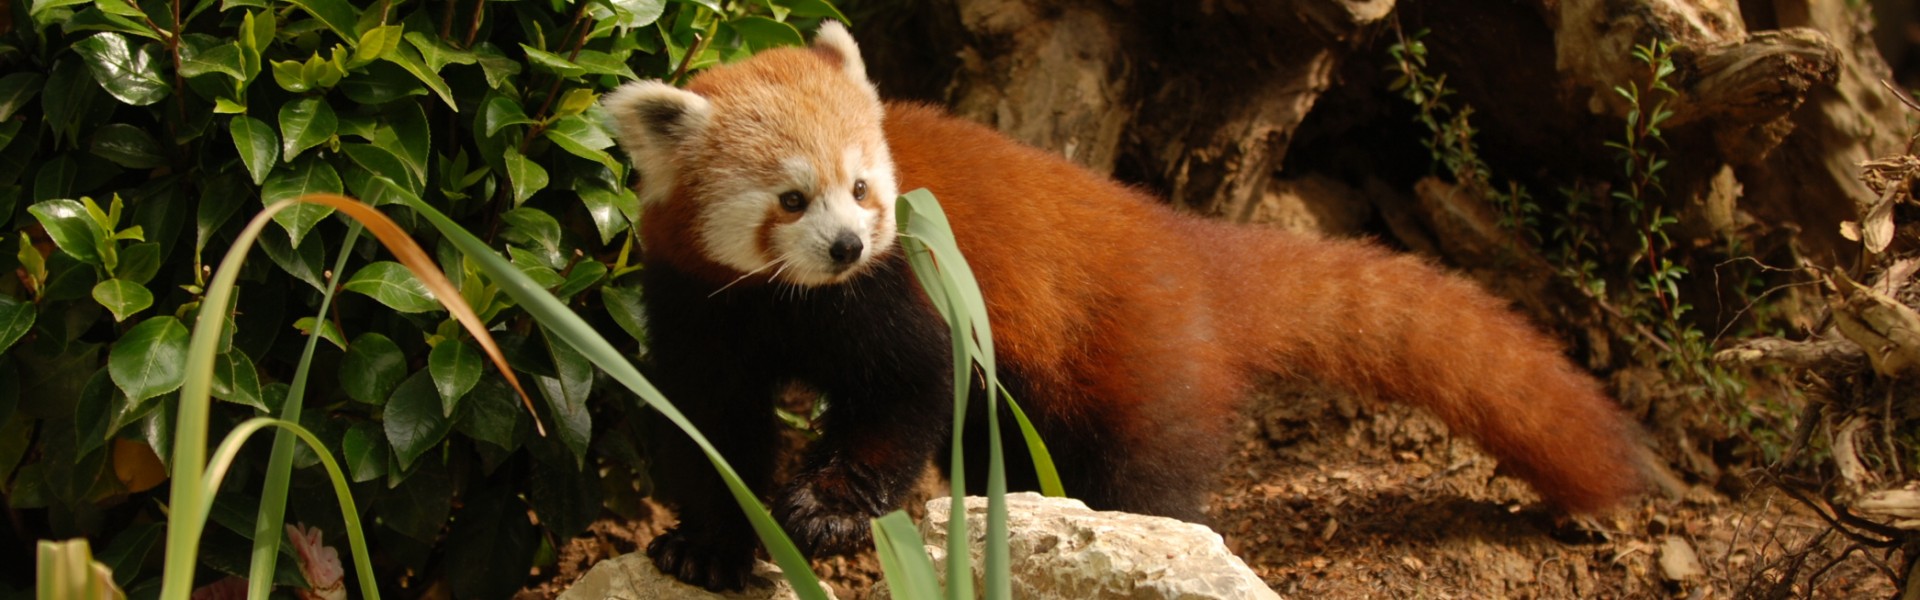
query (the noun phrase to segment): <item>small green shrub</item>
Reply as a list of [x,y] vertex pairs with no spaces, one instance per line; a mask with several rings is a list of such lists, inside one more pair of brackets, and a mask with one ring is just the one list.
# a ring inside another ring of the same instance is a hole
[[[628,356],[645,351],[632,273],[636,203],[596,103],[598,93],[636,77],[673,78],[765,48],[802,42],[801,30],[838,12],[822,0],[737,2],[641,0],[410,3],[336,0],[30,0],[9,4],[12,28],[0,33],[0,249],[0,346],[0,477],[7,500],[37,533],[91,537],[135,598],[157,586],[158,537],[127,525],[165,520],[164,483],[190,322],[198,313],[212,271],[205,257],[226,251],[247,216],[278,200],[315,192],[352,194],[392,215],[436,256],[464,298],[494,331],[535,401],[535,416],[413,276],[352,235],[331,208],[307,204],[280,214],[241,276],[240,295],[216,362],[210,434],[216,438],[253,416],[289,416],[314,433],[347,470],[376,551],[381,586],[398,590],[445,577],[456,596],[498,596],[518,588],[528,570],[608,508],[631,511],[644,483],[644,458],[635,450],[634,420],[648,417],[628,395],[600,385],[592,364],[532,321],[522,306],[404,202],[417,197],[508,255],[515,268],[621,339]],[[315,455],[286,440],[279,449],[252,445],[239,454],[215,503],[199,564],[205,572],[245,573],[262,482],[289,477],[288,520],[310,523],[340,541],[344,526]],[[302,400],[291,400],[305,334],[325,338]],[[325,289],[345,290],[327,316],[315,318]]]

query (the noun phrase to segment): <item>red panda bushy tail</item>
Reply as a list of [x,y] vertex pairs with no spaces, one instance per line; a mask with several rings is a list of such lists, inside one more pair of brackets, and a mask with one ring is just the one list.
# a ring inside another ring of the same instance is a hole
[[1300,375],[1431,410],[1456,432],[1470,436],[1554,503],[1573,512],[1590,512],[1613,505],[1639,490],[1644,482],[1634,457],[1633,427],[1592,377],[1573,366],[1554,343],[1496,297],[1417,258],[1395,254],[1367,243],[1313,239],[1288,233],[1194,222],[1187,224],[1196,244],[1217,249],[1212,266],[1217,314],[1244,315],[1246,320],[1222,334],[1233,348],[1242,348],[1246,368],[1284,375]]

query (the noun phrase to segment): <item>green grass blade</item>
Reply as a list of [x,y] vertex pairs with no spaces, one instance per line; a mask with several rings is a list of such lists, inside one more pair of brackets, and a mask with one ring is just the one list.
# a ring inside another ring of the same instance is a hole
[[[379,600],[378,586],[372,570],[359,513],[344,473],[330,452],[317,437],[297,424],[284,420],[265,417],[255,417],[236,426],[221,443],[207,467],[201,486],[210,495],[219,488],[232,462],[251,435],[268,426],[277,427],[303,441],[319,456],[332,484],[342,515],[356,572],[364,599]],[[184,515],[177,510],[169,521],[177,521],[182,515],[204,524],[211,508],[211,504],[202,507],[197,515]],[[276,531],[272,537],[278,537],[281,533]]]
[[83,537],[65,541],[41,540],[38,544],[36,567],[36,600],[124,600],[125,595],[113,580],[112,572],[104,565],[93,559],[88,542]]
[[[902,235],[900,241],[917,279],[950,328],[954,398],[949,473],[951,507],[964,507],[966,474],[964,434],[969,396],[972,359],[970,355],[968,312],[955,306],[961,299],[951,291],[947,279],[941,276],[935,260],[935,255],[922,236],[942,236],[937,230],[913,234]],[[966,518],[950,518],[947,527],[947,577],[949,598],[970,598],[974,596],[968,525]],[[911,202],[903,202],[898,212],[899,230],[904,232],[917,231],[923,227],[914,218],[917,214]]]
[[1001,392],[1018,424],[1027,447],[1031,455],[1038,478],[1042,494],[1049,497],[1065,497],[1064,489],[1049,451],[1021,407],[1003,386]]
[[[871,521],[871,526],[876,546],[876,556],[879,561],[890,592],[894,598],[906,600],[932,599],[941,597],[941,589],[930,559],[924,549],[925,544],[913,522],[903,511],[895,511]],[[950,588],[948,598],[963,597],[952,595]]]
[[[295,434],[285,428],[275,432],[256,522],[252,560],[250,568],[248,598],[265,599],[271,588],[282,537],[287,494],[294,452]],[[313,335],[308,338],[278,418],[293,423],[300,423],[306,387],[313,355],[322,336]],[[340,247],[341,251],[331,272],[343,274],[352,249],[363,228],[356,220],[350,226]],[[325,320],[338,287],[329,285],[322,298],[315,320]]]
[[745,512],[752,526],[800,597],[815,600],[825,598],[821,585],[806,560],[756,496],[706,438],[616,349],[575,313],[489,248],[482,241],[418,198],[402,194],[404,202],[435,226],[443,235],[466,255],[474,259],[494,282],[551,333],[572,346],[611,377],[625,386],[689,436],[719,472],[730,492]]

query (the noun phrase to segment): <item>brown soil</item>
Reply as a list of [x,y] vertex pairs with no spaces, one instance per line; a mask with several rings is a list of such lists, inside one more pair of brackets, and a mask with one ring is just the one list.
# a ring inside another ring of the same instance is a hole
[[[1284,597],[1535,598],[1889,598],[1896,592],[1885,552],[1854,547],[1813,513],[1781,494],[1764,489],[1735,500],[1704,486],[1688,487],[1676,498],[1657,493],[1606,515],[1576,520],[1549,512],[1523,482],[1506,475],[1470,442],[1452,437],[1436,419],[1412,409],[1314,391],[1273,392],[1254,403],[1240,433],[1240,449],[1227,466],[1212,505],[1213,525],[1259,576]],[[557,569],[534,573],[535,584],[518,595],[525,600],[551,598],[595,562],[643,547],[672,517],[652,506],[641,521],[603,520],[561,549]],[[863,598],[879,572],[870,556],[818,561],[816,566],[842,599]],[[1689,574],[1684,555],[1692,553],[1695,569]],[[941,493],[940,483],[929,480],[929,493]]]

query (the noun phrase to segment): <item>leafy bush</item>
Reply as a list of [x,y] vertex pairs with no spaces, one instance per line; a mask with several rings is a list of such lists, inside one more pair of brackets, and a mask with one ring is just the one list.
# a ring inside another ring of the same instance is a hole
[[[191,323],[209,281],[208,257],[225,251],[245,218],[267,204],[312,192],[346,193],[380,207],[435,253],[464,298],[492,328],[536,400],[537,419],[413,276],[358,238],[325,206],[305,205],[281,213],[242,274],[240,298],[215,370],[213,438],[252,416],[296,413],[287,399],[306,333],[325,338],[298,420],[344,461],[368,523],[382,585],[403,597],[444,576],[457,597],[502,595],[521,585],[529,566],[553,561],[555,545],[584,530],[602,510],[632,511],[643,490],[644,461],[631,434],[644,414],[627,394],[597,383],[595,370],[579,353],[547,336],[501,289],[407,208],[402,199],[421,198],[508,255],[514,266],[639,353],[645,351],[638,290],[621,278],[636,269],[631,229],[638,208],[596,103],[598,93],[636,77],[672,78],[767,47],[802,42],[801,30],[838,12],[821,0],[738,2],[639,0],[410,3],[333,0],[37,0],[10,4],[11,20],[0,21],[0,264],[0,341],[0,477],[8,503],[27,517],[16,537],[87,536],[133,598],[154,587],[171,431]],[[212,513],[200,564],[212,571],[243,574],[269,447],[256,443],[238,457]],[[315,454],[296,449],[287,520],[312,524],[336,541],[343,526]],[[328,315],[314,317],[327,285],[344,290]],[[282,559],[277,582],[299,585],[298,570]]]

